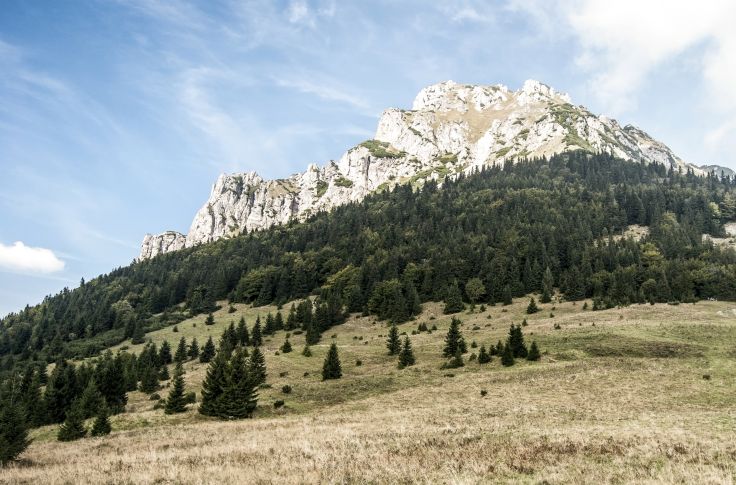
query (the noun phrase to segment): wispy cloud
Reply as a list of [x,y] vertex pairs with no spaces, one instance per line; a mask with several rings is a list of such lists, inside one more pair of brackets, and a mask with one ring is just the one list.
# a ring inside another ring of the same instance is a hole
[[15,271],[25,273],[52,273],[60,271],[64,269],[65,265],[64,261],[60,260],[50,249],[26,246],[23,242],[18,241],[11,245],[5,245],[0,242],[0,269]]
[[339,88],[323,83],[312,82],[305,79],[275,79],[275,83],[279,86],[296,90],[302,93],[314,95],[324,100],[334,102],[343,103],[363,112],[367,112],[370,108],[370,104],[367,99],[350,93]]

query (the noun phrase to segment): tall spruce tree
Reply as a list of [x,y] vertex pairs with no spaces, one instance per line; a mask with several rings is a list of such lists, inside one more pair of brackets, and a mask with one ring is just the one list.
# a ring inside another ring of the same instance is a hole
[[248,370],[256,386],[266,383],[267,374],[265,361],[265,357],[258,347],[256,347],[251,354],[248,364]]
[[144,367],[141,373],[141,379],[139,388],[141,392],[147,393],[149,394],[154,392],[159,389],[159,378],[158,380],[159,371],[154,367],[149,365],[149,366]]
[[16,459],[27,447],[30,442],[28,436],[27,426],[23,412],[19,404],[13,400],[13,396],[5,396],[0,401],[0,465],[6,464]]
[[502,365],[507,367],[514,365],[515,361],[514,359],[512,350],[510,345],[506,344],[503,349],[501,353],[501,361]]
[[195,336],[192,341],[189,347],[188,354],[189,359],[193,360],[198,358],[199,356],[200,351],[198,342]]
[[184,394],[184,370],[181,362],[177,362],[174,373],[171,391],[170,391],[165,404],[165,414],[171,414],[180,413],[186,411],[186,402]]
[[97,410],[96,415],[90,434],[96,437],[107,435],[111,432],[111,425],[109,419],[109,408],[105,405],[103,405]]
[[228,381],[229,365],[227,357],[222,353],[217,353],[209,364],[202,386],[201,394],[202,398],[201,404],[199,407],[199,412],[204,415],[211,416],[220,416],[221,412],[221,397]]
[[540,310],[539,309],[534,298],[535,297],[531,297],[528,305],[526,311],[527,314],[532,314],[536,313]]
[[260,317],[258,317],[253,327],[252,333],[251,335],[250,342],[253,347],[258,347],[263,344],[262,339],[262,332],[260,320]]
[[86,434],[87,430],[84,424],[84,416],[79,401],[75,401],[67,412],[65,421],[60,426],[57,436],[58,441],[71,441],[83,438]]
[[105,404],[104,398],[98,388],[95,379],[91,378],[80,398],[80,406],[83,417],[85,419],[89,418],[95,415],[100,407]]
[[388,355],[394,355],[398,354],[401,349],[401,342],[399,338],[398,328],[395,323],[391,325],[388,336],[386,345],[388,349]]
[[161,345],[159,352],[159,362],[163,365],[167,365],[172,363],[172,357],[170,345],[167,340],[164,340]]
[[447,314],[457,313],[463,311],[464,307],[462,300],[462,295],[458,286],[457,281],[454,281],[449,287],[445,298],[444,313]]
[[517,356],[522,358],[526,357],[528,352],[524,339],[521,325],[517,325],[511,324],[508,337],[506,346],[511,348],[512,355],[516,358]]
[[333,342],[329,349],[323,364],[322,376],[323,380],[338,379],[342,377],[341,363],[339,358],[337,345]]
[[211,335],[207,341],[200,355],[199,359],[201,363],[209,363],[215,355],[216,351],[215,346],[213,342]]
[[176,351],[174,357],[174,362],[178,363],[182,363],[187,361],[188,356],[187,355],[187,346],[185,337],[181,337]]
[[[219,416],[231,419],[238,419],[251,417],[257,405],[257,385],[255,376],[251,373],[242,348],[238,348],[234,352],[228,366],[228,371],[226,376],[225,385],[220,399],[219,412]],[[254,352],[258,352],[257,348]]]
[[409,366],[413,366],[416,362],[414,354],[411,345],[409,337],[405,336],[404,342],[400,352],[399,353],[398,364],[399,370]]
[[250,338],[247,326],[244,317],[241,316],[236,329],[236,334],[239,346],[245,347],[250,344]]
[[459,349],[461,354],[467,351],[466,345],[460,330],[460,325],[461,321],[454,317],[451,320],[450,326],[447,334],[445,338],[445,345],[443,351],[443,357],[453,357]]
[[532,361],[536,361],[540,360],[541,357],[539,349],[536,343],[536,341],[533,341],[530,348],[527,356],[527,360]]

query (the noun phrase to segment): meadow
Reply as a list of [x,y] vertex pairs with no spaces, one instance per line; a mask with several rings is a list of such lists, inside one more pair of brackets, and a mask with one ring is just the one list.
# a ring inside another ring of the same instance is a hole
[[[442,304],[427,303],[417,320],[398,326],[410,336],[417,361],[414,367],[398,370],[396,357],[387,355],[385,343],[388,326],[372,317],[352,316],[347,322],[326,332],[310,357],[303,357],[304,335],[290,335],[293,353],[279,353],[286,332],[266,337],[263,348],[267,361],[268,387],[259,391],[259,408],[252,420],[218,421],[199,415],[194,404],[185,414],[164,415],[144,393],[130,392],[126,413],[112,417],[113,432],[109,436],[64,443],[55,441],[56,426],[43,427],[31,433],[34,440],[19,462],[0,470],[0,483],[487,483],[733,483],[736,476],[736,303],[708,301],[677,305],[637,305],[594,312],[583,308],[584,302],[560,302],[541,305],[541,312],[526,316],[527,298],[508,306],[494,306],[458,314],[468,349],[462,369],[443,369],[442,345],[451,317],[442,314]],[[217,341],[226,326],[244,316],[249,325],[276,308],[236,305],[232,314],[226,305],[215,314],[216,325],[205,326],[203,315],[147,335],[157,343],[167,339],[174,349],[180,337],[197,337],[201,348],[209,334]],[[483,366],[470,358],[482,343],[487,347],[506,337],[510,325],[527,318],[528,325],[523,328],[527,344],[536,340],[543,354],[540,362],[517,361],[513,367],[502,367],[498,357]],[[320,367],[331,342],[338,344],[344,374],[340,380],[322,382]],[[198,391],[207,366],[191,361],[185,365],[188,390]],[[438,329],[411,335],[421,322]],[[128,351],[137,352],[141,348],[127,343]],[[286,395],[281,388],[287,384],[294,390]],[[277,409],[272,404],[281,399],[286,405]]]

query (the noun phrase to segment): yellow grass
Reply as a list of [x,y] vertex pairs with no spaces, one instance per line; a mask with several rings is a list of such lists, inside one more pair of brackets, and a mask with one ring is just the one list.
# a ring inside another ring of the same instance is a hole
[[[441,314],[441,305],[427,304],[421,318],[399,328],[410,333],[420,321],[439,326],[435,333],[411,336],[418,365],[398,371],[395,358],[385,355],[386,325],[371,318],[355,318],[325,334],[310,359],[300,355],[304,336],[291,336],[294,353],[275,355],[285,336],[281,331],[264,345],[271,389],[262,389],[256,418],[238,422],[220,422],[201,417],[194,408],[180,416],[164,416],[142,393],[131,393],[127,413],[114,417],[111,436],[62,444],[54,440],[54,427],[34,431],[35,440],[18,463],[0,471],[0,482],[23,483],[436,483],[732,483],[736,474],[736,317],[733,303],[703,302],[693,305],[640,305],[600,312],[582,311],[582,303],[546,304],[540,313],[528,317],[527,340],[536,339],[544,353],[541,363],[519,362],[512,368],[501,368],[497,357],[486,367],[467,360],[463,369],[442,370],[440,353],[449,318]],[[508,307],[490,307],[485,313],[461,314],[466,341],[489,344],[505,337],[509,323],[522,321],[527,299]],[[335,333],[345,374],[339,381],[321,382],[319,375],[326,348]],[[202,323],[180,322],[178,335],[167,328],[150,335],[155,339],[198,336],[208,334]],[[247,311],[247,321],[263,310],[238,307],[236,314],[217,313],[218,324],[208,330],[218,336],[225,324]],[[187,363],[187,387],[197,391],[204,373],[204,365]],[[284,398],[287,407],[275,411],[271,403]],[[281,394],[283,384],[292,385],[293,394]]]

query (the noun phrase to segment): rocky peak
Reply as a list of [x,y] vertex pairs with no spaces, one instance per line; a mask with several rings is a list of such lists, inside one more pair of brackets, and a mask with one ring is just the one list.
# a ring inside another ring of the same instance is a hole
[[537,81],[527,80],[517,92],[502,85],[469,85],[446,81],[426,87],[418,93],[410,110],[392,108],[384,111],[378,123],[375,138],[350,149],[337,161],[329,161],[325,166],[310,164],[305,172],[295,174],[285,179],[265,180],[254,172],[220,175],[213,186],[208,200],[196,214],[187,236],[171,231],[156,235],[145,235],[139,258],[145,259],[167,252],[285,223],[293,219],[302,220],[317,212],[363,198],[370,193],[402,182],[420,186],[427,180],[441,180],[482,167],[520,158],[548,156],[568,150],[582,149],[610,153],[621,158],[691,168],[699,174],[705,171],[685,163],[668,148],[639,129],[631,126],[621,127],[615,120],[593,114],[583,107],[571,104],[569,96]]

